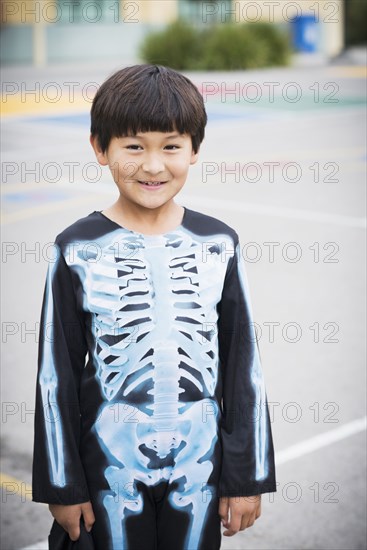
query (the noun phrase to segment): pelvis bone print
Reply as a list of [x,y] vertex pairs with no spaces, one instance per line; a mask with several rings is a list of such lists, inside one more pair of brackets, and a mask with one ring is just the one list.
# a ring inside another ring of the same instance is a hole
[[206,484],[213,469],[211,458],[217,439],[219,409],[214,397],[218,374],[217,304],[220,300],[223,282],[232,242],[227,235],[211,235],[211,241],[182,228],[163,235],[144,235],[126,230],[117,230],[103,237],[96,248],[85,242],[74,243],[66,260],[70,267],[78,272],[84,291],[83,308],[93,314],[92,332],[95,342],[94,357],[101,389],[105,399],[94,427],[112,464],[104,472],[112,492],[104,497],[104,505],[109,517],[114,548],[124,548],[125,536],[122,526],[126,513],[141,513],[143,503],[136,484],[139,480],[152,486],[163,480],[177,481],[177,490],[170,492],[170,505],[189,514],[191,522],[185,546],[190,549],[198,546],[207,508],[211,500],[210,489]]

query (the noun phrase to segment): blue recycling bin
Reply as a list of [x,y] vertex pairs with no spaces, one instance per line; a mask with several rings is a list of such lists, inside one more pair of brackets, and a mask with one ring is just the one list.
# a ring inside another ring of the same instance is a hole
[[300,52],[314,52],[318,51],[319,45],[319,25],[314,15],[302,15],[294,17],[291,22],[292,29],[293,45],[296,50]]

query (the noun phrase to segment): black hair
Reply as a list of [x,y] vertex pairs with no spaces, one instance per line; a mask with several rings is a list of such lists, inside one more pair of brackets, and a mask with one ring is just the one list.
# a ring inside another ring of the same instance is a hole
[[180,73],[170,68],[158,65],[141,64],[127,67],[115,73],[104,82],[95,95],[91,110],[91,136],[97,136],[99,144],[103,152],[107,150],[111,139],[115,137],[123,137],[149,131],[170,132],[174,131],[191,136],[193,149],[196,154],[204,138],[207,119],[203,98],[194,84],[186,77]]

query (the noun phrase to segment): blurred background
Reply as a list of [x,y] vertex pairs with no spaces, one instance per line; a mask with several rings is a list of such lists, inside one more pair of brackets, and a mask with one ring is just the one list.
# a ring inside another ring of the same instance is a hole
[[365,30],[367,14],[367,4],[365,0],[308,1],[290,2],[284,1],[231,1],[166,0],[160,1],[92,0],[1,0],[1,61],[8,64],[25,63],[40,66],[47,64],[71,62],[94,62],[114,58],[120,63],[139,61],[139,49],[144,38],[153,32],[161,30],[178,19],[196,27],[206,27],[226,23],[268,23],[288,31],[295,18],[302,19],[300,24],[303,28],[294,39],[294,44],[298,50],[317,52],[324,59],[335,57],[347,47],[366,41]]
[[1,371],[1,548],[5,550],[46,549],[51,519],[46,505],[31,503],[31,476],[35,386],[40,308],[47,266],[52,259],[52,244],[57,234],[75,220],[112,204],[117,195],[110,173],[97,164],[89,143],[89,112],[96,89],[110,74],[126,65],[143,62],[162,63],[182,71],[193,80],[203,95],[209,119],[201,154],[176,202],[224,220],[238,232],[247,269],[270,409],[276,455],[278,492],[263,495],[263,514],[253,527],[223,542],[222,549],[317,549],[364,550],[366,546],[366,344],[366,56],[367,0],[306,1],[195,1],[46,0],[0,1],[1,109],[2,356]]

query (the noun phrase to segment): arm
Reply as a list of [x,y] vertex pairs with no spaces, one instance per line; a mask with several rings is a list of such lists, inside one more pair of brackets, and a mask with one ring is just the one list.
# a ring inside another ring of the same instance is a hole
[[[244,263],[238,239],[235,244],[235,253],[229,262],[223,289],[222,298],[218,307],[219,351],[223,380],[223,411],[221,429],[222,451],[222,469],[219,489],[221,498],[220,513],[225,526],[230,529],[224,534],[231,534],[252,524],[261,512],[261,493],[276,492],[274,453],[268,406],[257,341],[254,328],[251,304]],[[228,512],[232,514],[228,523]]]
[[80,535],[80,519],[82,515],[87,532],[90,532],[95,519],[91,503],[89,502],[80,504],[74,505],[49,505],[49,508],[52,515],[56,520],[68,533],[71,540],[74,541],[78,540]]
[[79,453],[80,423],[79,393],[81,376],[84,368],[87,349],[81,314],[77,308],[71,273],[62,254],[60,247],[56,244],[57,257],[55,262],[49,264],[43,299],[40,328],[35,418],[35,430],[33,464],[33,501],[50,503],[50,509],[58,514],[61,508],[74,508],[74,521],[60,521],[63,526],[77,523],[78,531],[81,505],[89,502],[87,485]]
[[255,520],[259,518],[261,514],[261,495],[257,495],[252,497],[221,497],[219,507],[219,515],[222,519],[222,523],[226,530],[222,533],[226,536],[233,536],[238,532],[250,527],[254,524]]

